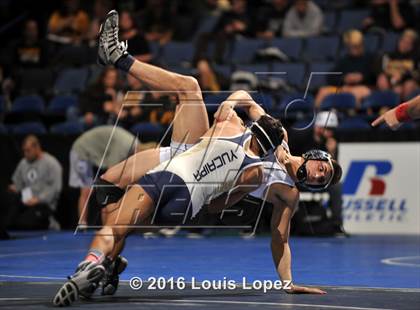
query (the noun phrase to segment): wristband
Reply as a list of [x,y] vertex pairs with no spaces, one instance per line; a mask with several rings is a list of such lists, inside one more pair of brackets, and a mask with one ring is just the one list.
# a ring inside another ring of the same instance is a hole
[[407,111],[409,103],[404,103],[400,105],[396,108],[395,115],[396,117],[399,122],[406,122],[411,120],[411,117],[408,115]]

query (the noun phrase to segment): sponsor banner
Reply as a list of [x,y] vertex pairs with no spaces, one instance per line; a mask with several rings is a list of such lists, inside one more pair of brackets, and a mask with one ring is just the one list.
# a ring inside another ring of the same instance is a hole
[[420,143],[339,143],[339,161],[343,168],[343,216],[345,229],[350,233],[407,234],[420,234]]

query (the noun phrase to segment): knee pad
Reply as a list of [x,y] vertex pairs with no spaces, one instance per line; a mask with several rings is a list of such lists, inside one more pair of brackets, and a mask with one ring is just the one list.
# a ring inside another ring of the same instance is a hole
[[125,190],[124,190],[113,184],[100,178],[95,182],[95,192],[97,204],[102,208],[106,207],[109,204],[118,202],[123,196],[125,194]]

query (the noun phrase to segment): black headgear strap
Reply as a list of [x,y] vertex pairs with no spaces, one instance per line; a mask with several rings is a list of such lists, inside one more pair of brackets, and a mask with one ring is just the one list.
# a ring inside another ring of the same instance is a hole
[[281,145],[284,135],[282,127],[280,122],[279,127],[274,130],[271,128],[267,128],[265,129],[263,125],[258,122],[260,121],[255,121],[251,124],[250,128],[263,152],[264,157],[270,151],[274,151],[278,145]]

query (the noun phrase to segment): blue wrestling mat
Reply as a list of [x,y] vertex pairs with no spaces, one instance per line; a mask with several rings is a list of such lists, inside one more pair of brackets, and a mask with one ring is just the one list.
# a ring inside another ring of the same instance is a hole
[[[293,276],[295,283],[322,287],[328,291],[328,295],[290,295],[276,291],[263,292],[255,290],[246,290],[240,286],[233,290],[193,290],[190,282],[194,279],[197,283],[208,280],[233,280],[236,284],[251,283],[257,280],[278,280],[271,257],[269,236],[246,239],[235,236],[218,236],[192,240],[182,237],[145,239],[139,235],[133,235],[128,239],[124,253],[130,264],[122,276],[124,282],[116,296],[110,297],[98,296],[88,302],[76,303],[76,307],[99,307],[155,309],[205,309],[239,309],[256,307],[269,309],[283,306],[293,309],[307,308],[362,309],[419,309],[420,301],[420,236],[353,236],[349,238],[291,238]],[[66,276],[72,274],[77,264],[84,256],[91,240],[91,234],[74,234],[70,232],[17,234],[14,240],[0,242],[0,308],[20,308],[25,305],[34,308],[50,306],[49,301]],[[188,285],[184,290],[166,288],[152,291],[144,287],[138,291],[131,290],[127,281],[133,277],[140,277],[146,282],[152,278],[162,277],[166,279],[183,277]]]

